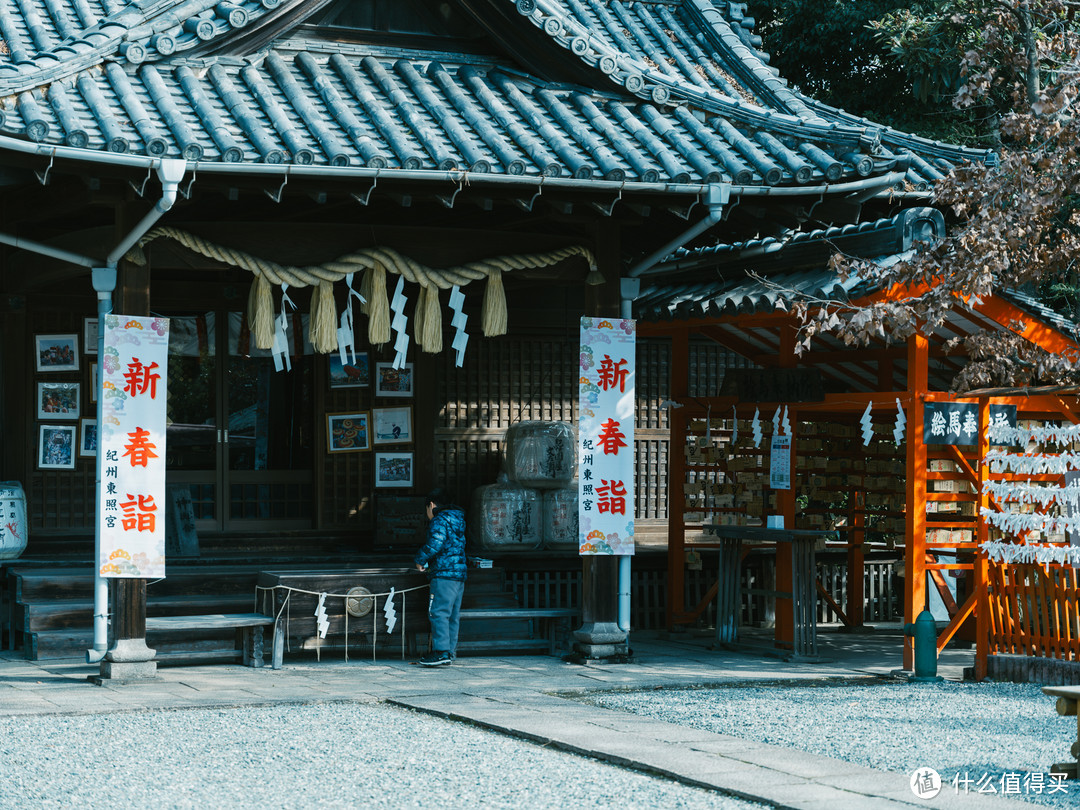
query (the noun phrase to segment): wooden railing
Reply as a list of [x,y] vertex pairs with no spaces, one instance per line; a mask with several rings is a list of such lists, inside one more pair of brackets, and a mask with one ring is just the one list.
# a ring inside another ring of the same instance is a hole
[[1072,566],[1053,564],[1046,566],[1031,563],[1015,564],[988,562],[987,567],[986,618],[988,654],[1010,654],[1080,661],[1080,575]]

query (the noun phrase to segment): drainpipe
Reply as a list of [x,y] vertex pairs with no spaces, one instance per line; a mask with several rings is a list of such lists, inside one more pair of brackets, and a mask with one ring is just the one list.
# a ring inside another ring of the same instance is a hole
[[[617,621],[619,629],[626,634],[627,649],[629,650],[629,633],[631,626],[631,564],[632,556],[623,554],[619,557],[618,580],[618,616]],[[633,300],[640,294],[641,279],[631,278],[622,278],[620,282],[621,299],[620,304],[620,315],[624,320],[633,318],[632,307]]]
[[[108,581],[100,573],[100,540],[101,498],[100,490],[104,471],[104,458],[100,448],[100,430],[103,423],[103,395],[96,396],[96,421],[99,431],[98,451],[95,458],[95,490],[96,494],[94,560],[94,600],[93,619],[94,641],[93,649],[87,650],[87,664],[99,663],[107,652],[108,624]],[[115,265],[107,267],[96,267],[92,269],[92,282],[98,301],[97,355],[100,362],[104,357],[104,329],[105,317],[112,312],[112,298],[117,278],[117,269]],[[103,372],[99,364],[99,375]]]
[[[186,161],[174,159],[162,159],[158,167],[158,174],[163,189],[161,198],[154,207],[113,250],[106,258],[106,267],[92,267],[92,282],[98,298],[98,358],[104,358],[104,329],[105,317],[113,312],[113,295],[116,286],[118,262],[127,252],[175,203],[180,182],[186,170]],[[101,662],[108,651],[108,580],[100,574],[101,525],[102,508],[101,485],[103,480],[104,464],[103,454],[99,451],[96,456],[96,506],[95,510],[93,648],[87,650],[86,659],[89,664]],[[102,424],[104,397],[98,395],[96,417],[99,430]]]
[[645,257],[629,269],[625,275],[635,279],[677,249],[718,223],[722,218],[724,207],[730,199],[731,186],[724,184],[710,184],[706,190],[704,202],[708,209],[708,214],[700,221],[662,247]]

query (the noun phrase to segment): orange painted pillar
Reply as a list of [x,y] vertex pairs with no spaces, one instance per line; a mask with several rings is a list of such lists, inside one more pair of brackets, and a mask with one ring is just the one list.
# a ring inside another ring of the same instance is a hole
[[[670,431],[670,440],[668,452],[668,585],[666,619],[667,629],[673,629],[677,619],[686,612],[685,579],[685,563],[684,485],[686,474],[685,448],[687,419],[680,408],[669,408],[667,412]],[[681,330],[672,335],[669,375],[669,399],[677,400],[688,395],[689,347],[688,331]]]
[[[924,410],[925,395],[928,390],[928,369],[929,349],[927,337],[915,335],[908,339],[907,352],[908,398],[906,471],[905,548],[905,584],[904,615],[906,623],[913,623],[926,604],[926,533],[927,449],[923,440]],[[911,637],[904,637],[903,669],[914,670],[914,651]]]
[[[989,644],[988,565],[985,552],[978,550],[974,560],[974,571],[976,599],[975,611],[976,633],[975,680],[982,681],[987,675],[987,667]],[[979,403],[979,423],[980,427],[978,447],[978,468],[979,496],[976,502],[978,515],[976,522],[975,540],[980,547],[989,540],[989,531],[987,522],[983,516],[985,509],[989,508],[989,497],[986,486],[989,476],[989,466],[985,461],[989,448],[988,428],[990,423],[989,398],[981,397]]]

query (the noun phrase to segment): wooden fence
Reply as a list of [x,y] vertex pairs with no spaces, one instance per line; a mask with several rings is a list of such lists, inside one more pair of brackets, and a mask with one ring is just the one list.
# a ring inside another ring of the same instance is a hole
[[987,566],[987,634],[989,655],[1010,654],[1080,661],[1080,578],[1075,568],[1067,565],[1051,564],[1047,566],[1032,563],[1008,564],[989,562]]
[[[515,570],[507,565],[507,579],[522,607],[580,607],[581,565],[576,562],[559,570],[551,567],[546,570]],[[638,630],[663,629],[666,619],[667,572],[665,568],[635,567],[632,572],[631,591],[631,626]],[[867,622],[895,621],[900,609],[901,593],[894,588],[893,561],[867,561],[864,584],[864,617]],[[760,565],[744,565],[740,573],[742,596],[740,625],[758,626],[772,618],[772,612],[760,591],[774,587],[769,573]],[[824,586],[838,603],[846,604],[846,564],[842,562],[818,563],[818,575]],[[710,565],[707,570],[686,571],[687,605],[698,605],[716,581],[715,566]],[[825,623],[840,621],[824,601],[818,599],[818,621]],[[715,624],[715,597],[700,618],[706,627]]]

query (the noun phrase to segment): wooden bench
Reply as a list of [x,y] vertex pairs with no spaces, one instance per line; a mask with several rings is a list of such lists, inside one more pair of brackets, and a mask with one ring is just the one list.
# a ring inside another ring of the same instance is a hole
[[[264,667],[264,627],[274,626],[274,617],[259,613],[235,613],[231,614],[206,614],[182,616],[146,617],[146,632],[157,631],[211,630],[236,629],[237,645],[236,650],[231,654],[240,656],[244,665],[254,667]],[[280,668],[279,662],[274,668]]]
[[1043,693],[1056,698],[1056,710],[1059,715],[1077,717],[1077,741],[1072,744],[1071,751],[1073,758],[1072,762],[1057,763],[1051,766],[1050,772],[1066,774],[1066,778],[1073,779],[1078,778],[1078,760],[1080,760],[1080,714],[1078,714],[1078,701],[1080,701],[1080,686],[1049,686],[1042,689]]
[[567,631],[570,620],[580,615],[580,610],[575,608],[533,608],[506,607],[502,608],[462,608],[460,612],[460,620],[496,620],[503,619],[536,620],[540,639],[499,639],[488,641],[459,642],[459,650],[502,649],[515,649],[538,648],[546,644],[548,651],[551,655],[556,655],[558,646],[559,630]]

